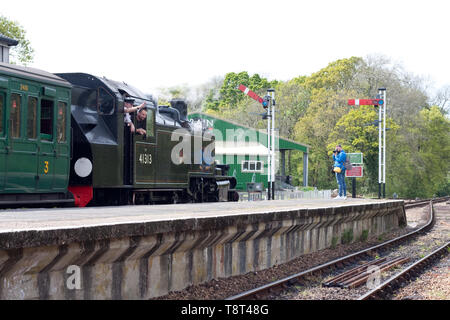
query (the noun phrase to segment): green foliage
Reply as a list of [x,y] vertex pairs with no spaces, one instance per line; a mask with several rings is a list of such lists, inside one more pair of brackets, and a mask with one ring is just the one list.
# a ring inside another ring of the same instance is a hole
[[231,72],[226,75],[220,92],[221,99],[224,104],[232,106],[246,98],[238,88],[240,84],[242,84],[260,95],[264,95],[264,89],[267,89],[276,84],[276,82],[270,82],[256,74],[250,77],[246,71],[241,71],[243,72],[237,73]]
[[286,82],[280,82],[276,87],[276,96],[277,116],[276,120],[278,124],[280,137],[281,136],[291,139],[294,139],[294,127],[298,120],[305,114],[310,102],[310,91],[298,81],[291,80]]
[[206,110],[221,111],[228,109],[235,109],[239,103],[245,99],[248,99],[238,88],[241,83],[253,91],[260,95],[264,95],[266,90],[277,85],[278,81],[273,81],[269,82],[266,78],[262,78],[257,74],[250,76],[247,71],[243,71],[239,73],[230,72],[226,74],[219,92],[219,96],[217,97],[215,91],[210,91],[206,99]]
[[369,231],[367,230],[363,230],[361,235],[360,237],[360,241],[363,242],[367,240],[368,238]]
[[[361,106],[350,111],[340,118],[334,129],[330,135],[329,143],[327,147],[329,156],[331,157],[332,151],[337,144],[341,144],[347,153],[358,152],[362,152],[364,161],[364,177],[359,179],[359,185],[364,188],[367,192],[373,192],[377,190],[378,164],[378,127],[375,121],[378,119],[378,111],[372,106]],[[392,119],[387,118],[387,122],[386,127],[389,128],[387,140],[389,146],[392,139],[396,134],[399,127]]]
[[342,244],[348,244],[352,242],[353,240],[353,229],[349,229],[345,231],[344,231],[341,237],[341,240]]
[[0,16],[0,33],[8,37],[19,41],[18,45],[10,48],[10,63],[20,63],[25,65],[33,61],[34,50],[31,46],[30,41],[26,39],[26,32],[23,28],[18,22],[9,20],[9,19],[3,16]]
[[448,192],[447,186],[449,182],[448,177],[448,173],[450,170],[450,122],[441,112],[438,107],[434,106],[428,109],[423,109],[414,119],[414,125],[408,126],[403,128],[405,133],[397,138],[394,142],[394,150],[391,152],[395,154],[390,171],[388,189],[390,193],[397,192],[400,197],[406,197],[410,198],[415,197],[427,198],[437,194],[442,194]]
[[[364,177],[357,180],[357,193],[372,194],[376,195],[378,191],[378,128],[375,122],[378,118],[378,109],[372,106],[348,107],[347,99],[375,98],[379,87],[386,87],[388,91],[387,111],[386,160],[386,192],[389,197],[395,192],[400,197],[411,198],[450,194],[450,135],[449,120],[445,115],[445,104],[449,95],[445,90],[434,102],[436,107],[428,105],[429,99],[420,80],[382,56],[375,56],[363,59],[358,57],[337,60],[309,76],[300,75],[288,81],[270,81],[256,74],[250,76],[248,72],[230,73],[204,88],[201,102],[197,103],[195,109],[257,129],[265,129],[268,123],[258,115],[265,111],[261,105],[237,90],[238,84],[243,84],[261,96],[265,95],[267,88],[275,87],[277,106],[276,121],[280,136],[309,145],[309,185],[322,189],[333,189],[337,187],[335,175],[331,173],[332,162],[332,151],[336,144],[341,144],[346,152],[362,152],[364,156]],[[294,184],[301,185],[303,178],[303,153],[290,150],[287,154],[287,173],[293,177]]]
[[330,134],[341,117],[349,111],[347,105],[347,100],[357,94],[352,90],[347,90],[347,85],[352,79],[352,75],[363,59],[354,57],[352,58],[339,60],[329,64],[328,66],[306,78],[300,77],[292,81],[303,84],[310,93],[308,106],[304,116],[299,119],[294,127],[294,136],[295,140],[300,141],[311,146],[309,156],[309,183],[321,189],[335,188],[335,177],[330,172],[332,161],[327,149]]
[[346,89],[349,82],[354,76],[359,65],[361,65],[363,62],[362,58],[356,57],[350,57],[352,58],[338,60],[329,64],[327,67],[322,69],[318,72],[314,73],[309,77],[305,81],[306,86],[312,89],[317,89],[319,90],[324,88],[327,89],[337,91],[342,89]]
[[336,248],[338,239],[337,237],[332,237],[331,247],[332,249]]
[[310,186],[305,186],[307,187],[303,187],[299,188],[299,190],[304,192],[313,191],[315,190],[315,188]]

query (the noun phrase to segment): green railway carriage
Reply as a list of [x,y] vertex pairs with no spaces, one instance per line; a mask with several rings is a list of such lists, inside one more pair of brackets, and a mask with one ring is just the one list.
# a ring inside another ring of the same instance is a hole
[[69,179],[70,151],[70,115],[71,85],[66,81],[48,72],[4,63],[0,63],[0,203],[16,205],[49,202],[74,202],[67,190]]

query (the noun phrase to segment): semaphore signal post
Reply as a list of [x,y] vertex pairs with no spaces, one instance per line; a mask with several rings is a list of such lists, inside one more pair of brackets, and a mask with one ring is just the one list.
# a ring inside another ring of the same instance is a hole
[[378,88],[378,94],[376,99],[348,99],[348,105],[353,106],[365,105],[369,105],[378,106],[379,116],[378,122],[379,134],[379,164],[378,168],[379,174],[379,187],[378,198],[381,198],[381,194],[385,198],[386,157],[386,88]]
[[268,123],[267,130],[268,142],[267,140],[268,156],[268,200],[274,200],[275,196],[275,151],[276,153],[275,146],[275,90],[271,88],[267,90],[267,95],[263,98],[259,96],[241,83],[238,87],[239,90],[253,99],[262,104],[263,108],[267,109],[267,117]]

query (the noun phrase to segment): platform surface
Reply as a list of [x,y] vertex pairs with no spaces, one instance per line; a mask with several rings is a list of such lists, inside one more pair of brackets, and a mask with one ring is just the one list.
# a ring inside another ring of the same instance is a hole
[[248,214],[255,214],[280,212],[299,209],[308,209],[338,207],[403,201],[397,200],[348,198],[347,200],[301,199],[287,200],[236,202],[206,203],[134,206],[75,208],[29,209],[0,210],[0,233],[36,230],[68,229],[88,227],[152,222],[219,217]]

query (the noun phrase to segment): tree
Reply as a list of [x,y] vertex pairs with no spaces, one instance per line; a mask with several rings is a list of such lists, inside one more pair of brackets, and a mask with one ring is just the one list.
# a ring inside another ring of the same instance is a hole
[[231,72],[226,75],[223,84],[222,88],[220,90],[220,96],[223,103],[227,105],[232,106],[243,100],[245,96],[242,93],[238,88],[239,85],[242,84],[246,86],[251,90],[256,92],[262,94],[261,89],[268,89],[272,84],[265,79],[256,74],[250,77],[247,71],[243,71],[238,73]]
[[236,108],[237,104],[245,99],[245,95],[237,88],[241,83],[258,94],[263,95],[265,90],[276,85],[278,81],[273,81],[269,82],[266,78],[261,78],[257,73],[251,76],[245,71],[238,73],[231,72],[226,74],[219,92],[218,98],[215,91],[210,91],[207,96],[206,109],[209,110],[209,109],[220,112],[228,108]]
[[447,174],[450,170],[450,121],[444,117],[437,106],[434,106],[429,109],[425,109],[421,111],[417,123],[417,130],[421,133],[417,137],[418,144],[417,146],[418,160],[415,164],[417,169],[416,174],[421,181],[420,186],[418,191],[425,197],[432,197],[439,189],[443,185],[447,182]]
[[440,109],[441,113],[445,115],[449,113],[450,111],[450,85],[447,85],[439,89],[433,100],[433,105],[436,105]]
[[280,82],[276,87],[276,112],[277,110],[276,119],[277,125],[279,129],[280,136],[292,139],[294,138],[294,126],[300,118],[304,116],[310,102],[310,91],[306,89],[306,87],[297,81],[290,80],[292,81]]
[[308,77],[305,82],[306,86],[312,89],[319,89],[324,88],[328,90],[338,91],[339,90],[348,88],[348,84],[354,77],[357,70],[359,66],[363,64],[363,59],[358,57],[352,57],[347,59],[341,59],[331,63],[326,67]]
[[330,172],[332,161],[327,149],[330,135],[340,118],[348,112],[347,99],[356,96],[356,91],[347,89],[349,83],[353,80],[356,70],[362,63],[362,58],[353,57],[348,59],[342,59],[331,63],[326,67],[308,77],[300,77],[293,80],[298,83],[303,84],[310,93],[309,100],[310,101],[304,116],[297,121],[294,131],[295,140],[310,145],[309,164],[309,178],[310,184],[322,188],[332,188],[335,184],[334,178]]
[[354,89],[358,94],[358,98],[374,98],[378,93],[378,88],[382,87],[387,88],[388,102],[388,116],[401,125],[410,123],[413,118],[424,108],[428,106],[427,102],[428,98],[424,86],[424,81],[420,78],[409,73],[400,65],[392,63],[387,57],[382,56],[372,55],[363,60],[355,70],[355,73],[348,85],[348,89]]
[[3,16],[0,16],[0,33],[7,37],[12,38],[19,41],[18,45],[10,49],[10,63],[20,63],[26,65],[33,61],[34,50],[31,46],[30,41],[26,39],[26,32],[22,26],[18,22],[10,20]]
[[[364,177],[358,185],[363,187],[364,192],[376,192],[378,184],[378,158],[379,146],[378,127],[376,121],[378,118],[378,111],[372,106],[362,106],[354,109],[340,118],[333,131],[330,135],[328,147],[328,152],[331,157],[332,151],[337,144],[341,144],[343,148],[347,153],[352,152],[362,152],[364,161]],[[386,118],[386,127],[390,129],[387,132],[387,146],[390,146],[392,138],[395,137],[399,126],[395,124],[392,119]],[[391,150],[386,151],[391,153]]]

